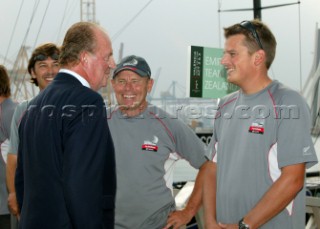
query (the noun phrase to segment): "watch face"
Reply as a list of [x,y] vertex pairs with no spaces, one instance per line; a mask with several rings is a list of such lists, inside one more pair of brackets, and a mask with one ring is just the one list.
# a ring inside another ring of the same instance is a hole
[[250,229],[248,225],[243,222],[243,220],[240,220],[239,223],[239,229]]
[[247,227],[247,226],[242,224],[242,225],[239,226],[239,229],[249,229],[249,227]]

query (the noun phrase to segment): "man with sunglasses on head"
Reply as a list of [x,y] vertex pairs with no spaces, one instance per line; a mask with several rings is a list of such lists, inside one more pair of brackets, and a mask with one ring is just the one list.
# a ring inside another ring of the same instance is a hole
[[[33,51],[30,59],[28,65],[28,71],[31,77],[30,82],[38,86],[40,91],[46,88],[52,81],[58,72],[60,68],[59,62],[58,62],[60,51],[56,45],[52,43],[44,43],[39,46]],[[14,183],[15,174],[17,163],[17,155],[19,142],[18,129],[22,116],[27,109],[28,101],[24,101],[19,104],[15,110],[11,124],[10,145],[9,151],[7,159],[6,173],[6,177],[7,187],[9,192],[8,201],[8,205],[11,213],[15,216],[19,217],[19,210],[16,198],[16,195]]]
[[258,20],[253,20],[235,24],[224,29],[225,41],[224,53],[221,62],[227,70],[227,81],[239,86],[239,90],[221,99],[214,124],[212,139],[209,146],[208,156],[212,161],[205,176],[203,201],[205,214],[206,229],[220,228],[260,229],[300,229],[305,227],[305,170],[318,162],[310,133],[311,129],[311,120],[308,106],[300,94],[268,76],[268,71],[274,59],[276,51],[276,39],[266,24]]

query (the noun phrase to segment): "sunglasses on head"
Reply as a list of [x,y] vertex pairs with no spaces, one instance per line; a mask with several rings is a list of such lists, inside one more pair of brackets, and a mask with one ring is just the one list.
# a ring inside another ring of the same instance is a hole
[[261,49],[263,50],[263,47],[257,32],[255,26],[249,21],[242,21],[240,24],[241,27],[246,29],[246,30],[250,31],[256,41]]
[[59,55],[55,53],[49,56],[42,54],[38,54],[40,55],[35,56],[33,60],[36,61],[43,61],[47,59],[49,57],[53,59],[53,60],[57,60],[59,59]]

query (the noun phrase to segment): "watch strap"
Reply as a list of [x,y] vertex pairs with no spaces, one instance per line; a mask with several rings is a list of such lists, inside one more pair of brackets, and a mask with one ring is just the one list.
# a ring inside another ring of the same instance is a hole
[[238,223],[239,227],[239,229],[250,229],[249,224],[248,226],[245,222],[244,224],[243,218],[239,221],[239,225]]

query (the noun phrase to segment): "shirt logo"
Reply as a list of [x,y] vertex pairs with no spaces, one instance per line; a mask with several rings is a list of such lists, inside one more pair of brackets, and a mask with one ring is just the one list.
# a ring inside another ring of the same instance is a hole
[[312,154],[308,152],[310,148],[310,146],[306,146],[308,147],[304,147],[303,150],[303,155],[306,155],[304,156],[309,155]]
[[251,133],[258,134],[264,134],[264,126],[262,122],[253,122],[250,126],[248,131]]
[[158,141],[158,137],[156,135],[155,137],[154,135],[153,140],[149,141],[151,140],[145,140],[143,144],[142,145],[142,150],[148,151],[152,151],[156,152],[158,151],[158,147],[157,145]]

